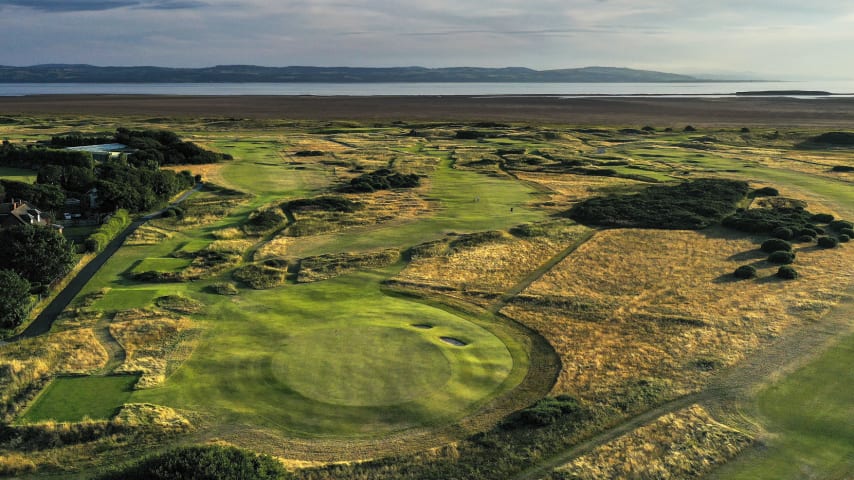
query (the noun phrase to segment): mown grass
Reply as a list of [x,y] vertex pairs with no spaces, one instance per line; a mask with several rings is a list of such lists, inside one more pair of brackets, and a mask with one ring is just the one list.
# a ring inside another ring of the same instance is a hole
[[169,273],[178,273],[189,265],[189,260],[178,258],[145,258],[136,265],[132,271],[134,273],[150,272]]
[[97,300],[93,305],[94,308],[107,311],[136,309],[150,306],[155,298],[166,294],[168,291],[155,289],[126,289],[122,288],[110,290],[103,298]]
[[[515,386],[504,383],[513,368],[525,369],[524,361],[512,357],[504,343],[488,331],[454,314],[380,293],[378,281],[389,273],[363,273],[314,284],[289,286],[283,290],[242,291],[236,303],[221,296],[209,295],[204,298],[209,314],[207,338],[185,365],[160,388],[133,394],[132,401],[157,403],[177,408],[199,409],[216,414],[222,425],[254,424],[301,435],[370,436],[414,426],[439,425],[469,413],[482,402]],[[400,401],[389,405],[370,398],[384,392],[399,392]],[[467,340],[469,345],[461,349],[438,340],[443,334]],[[426,369],[437,373],[427,385],[411,376]],[[425,356],[399,355],[413,347],[432,352]],[[411,326],[422,323],[436,325],[432,330],[420,330]],[[373,365],[375,375],[369,375],[368,367]],[[353,365],[361,356],[365,363]],[[350,358],[346,365],[341,363],[341,358]],[[385,337],[386,345],[376,337]]]
[[30,423],[51,420],[62,422],[73,422],[80,421],[87,417],[91,419],[110,419],[130,397],[133,385],[138,381],[136,375],[122,375],[120,376],[88,377],[60,377],[53,380],[21,418],[20,423]]
[[771,479],[776,480],[806,478],[847,478],[854,469],[852,450],[854,443],[854,405],[851,401],[850,385],[854,385],[854,371],[851,367],[851,360],[854,356],[854,335],[849,335],[801,369],[761,391],[756,398],[756,406],[760,418],[770,434],[761,450],[752,452],[720,469],[712,478],[725,479]]

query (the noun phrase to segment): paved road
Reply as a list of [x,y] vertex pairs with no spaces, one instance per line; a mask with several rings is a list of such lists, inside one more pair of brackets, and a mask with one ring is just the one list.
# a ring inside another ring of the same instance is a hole
[[[109,243],[102,252],[101,252],[84,267],[22,333],[6,341],[12,342],[22,339],[35,337],[49,332],[55,320],[106,262],[122,245],[128,236],[147,221],[158,217],[165,209],[151,213],[132,223]],[[182,202],[192,194],[200,190],[204,184],[199,183],[192,189],[186,192],[173,202],[169,206]]]

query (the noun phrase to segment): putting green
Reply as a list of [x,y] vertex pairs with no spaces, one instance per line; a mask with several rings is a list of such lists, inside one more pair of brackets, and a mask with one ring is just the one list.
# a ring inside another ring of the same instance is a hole
[[[314,400],[346,406],[369,406],[392,405],[414,400],[429,395],[432,391],[443,387],[451,377],[451,366],[439,347],[432,343],[425,335],[399,328],[367,327],[321,329],[290,339],[282,352],[273,357],[273,373],[275,377],[300,394]],[[318,350],[327,351],[327,355],[317,357]],[[318,376],[325,378],[325,382],[318,382]],[[393,363],[395,368],[389,368],[389,363]],[[314,358],[309,362],[301,359]]]

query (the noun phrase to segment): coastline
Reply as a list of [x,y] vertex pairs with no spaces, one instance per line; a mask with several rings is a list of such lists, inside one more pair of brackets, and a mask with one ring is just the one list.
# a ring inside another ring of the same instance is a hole
[[0,97],[0,116],[49,114],[56,115],[162,116],[179,118],[190,117],[211,117],[265,119],[376,121],[493,121],[601,125],[650,125],[654,127],[707,126],[740,126],[854,128],[854,97],[794,98],[768,96],[748,97],[613,96],[558,97],[551,95],[526,95],[368,96],[308,96],[234,95],[212,96],[97,94],[46,94],[28,96]]

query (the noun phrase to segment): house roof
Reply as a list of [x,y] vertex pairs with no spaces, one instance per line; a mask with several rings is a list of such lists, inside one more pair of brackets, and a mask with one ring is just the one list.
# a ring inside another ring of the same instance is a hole
[[68,147],[67,150],[76,151],[83,151],[93,153],[98,153],[121,152],[132,151],[135,149],[131,149],[126,145],[118,143],[112,143],[110,144],[100,144],[72,147]]

